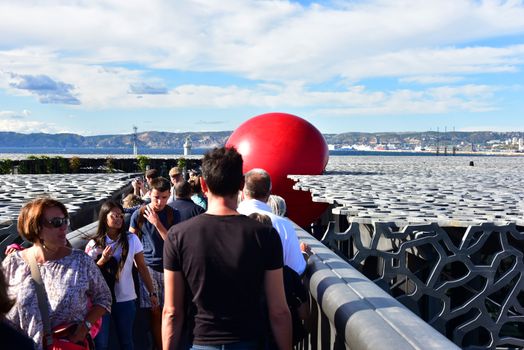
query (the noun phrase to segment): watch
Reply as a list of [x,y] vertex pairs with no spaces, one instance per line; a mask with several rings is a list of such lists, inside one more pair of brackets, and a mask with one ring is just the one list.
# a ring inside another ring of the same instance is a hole
[[83,322],[83,324],[88,328],[86,329],[91,330],[92,326],[92,323],[87,320],[86,318]]

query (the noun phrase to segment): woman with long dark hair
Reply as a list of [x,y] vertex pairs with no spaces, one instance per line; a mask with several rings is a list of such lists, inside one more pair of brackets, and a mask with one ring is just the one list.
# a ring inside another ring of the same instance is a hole
[[135,301],[137,297],[132,276],[133,262],[136,263],[139,273],[145,283],[148,290],[152,305],[158,307],[158,298],[144,260],[142,243],[136,235],[126,231],[124,223],[124,211],[121,205],[117,202],[109,200],[103,204],[99,213],[99,223],[96,235],[86,246],[86,253],[96,260],[97,265],[101,268],[113,293],[112,313],[104,316],[101,329],[95,340],[96,350],[107,349],[109,344],[109,332],[111,319],[113,320],[121,349],[133,349],[133,336],[132,332],[136,311]]

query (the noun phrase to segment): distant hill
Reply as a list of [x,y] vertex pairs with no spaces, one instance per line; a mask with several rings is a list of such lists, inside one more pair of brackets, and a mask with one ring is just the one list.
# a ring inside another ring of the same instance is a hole
[[[132,148],[133,144],[133,134],[121,135],[108,135],[84,136],[73,134],[52,134],[38,133],[26,134],[10,132],[0,132],[0,147],[29,147],[70,148],[96,147],[107,148]],[[224,145],[232,131],[210,132],[201,133],[195,132],[175,133],[150,131],[137,134],[139,148],[181,149],[187,137],[191,138],[192,148],[209,148]]]
[[[438,144],[458,144],[462,143],[481,145],[494,140],[505,140],[515,138],[524,138],[524,132],[434,132],[383,132],[375,133],[351,132],[336,134],[323,134],[328,144],[338,145],[367,144],[408,144],[421,143],[427,146]],[[131,148],[133,144],[133,134],[85,136],[73,134],[52,134],[38,133],[26,134],[11,132],[0,132],[0,147],[29,147],[70,148],[96,147],[107,148]],[[224,145],[232,131],[209,132],[190,132],[178,133],[149,131],[136,134],[138,135],[138,148],[175,149],[181,149],[187,137],[190,137],[193,148],[209,148]]]

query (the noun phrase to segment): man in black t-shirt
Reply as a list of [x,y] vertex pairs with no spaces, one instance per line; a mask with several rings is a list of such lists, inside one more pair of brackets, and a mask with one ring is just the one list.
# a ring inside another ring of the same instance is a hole
[[271,326],[276,342],[280,349],[291,349],[291,318],[285,297],[282,274],[283,260],[282,246],[277,232],[271,227],[265,226],[237,212],[237,195],[243,184],[242,158],[235,148],[217,148],[204,156],[202,163],[203,178],[202,187],[209,200],[207,212],[171,227],[164,245],[165,300],[163,313],[162,334],[164,349],[173,349],[179,346],[184,320],[184,301],[189,298],[195,306],[194,325],[192,329],[194,337],[193,344],[204,345],[233,345],[245,349],[257,349],[259,340],[264,336],[264,315],[260,306],[261,296],[265,293]]

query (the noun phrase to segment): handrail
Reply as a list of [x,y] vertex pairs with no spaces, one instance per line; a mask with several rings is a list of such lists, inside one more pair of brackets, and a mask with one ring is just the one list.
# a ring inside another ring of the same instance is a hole
[[314,302],[312,306],[313,328],[308,340],[311,349],[334,349],[345,348],[361,350],[400,349],[459,349],[457,346],[384,291],[324,245],[299,227],[295,226],[299,239],[309,245],[313,254],[309,258],[306,274],[306,285]]

